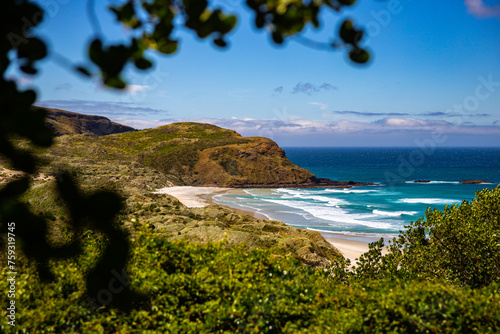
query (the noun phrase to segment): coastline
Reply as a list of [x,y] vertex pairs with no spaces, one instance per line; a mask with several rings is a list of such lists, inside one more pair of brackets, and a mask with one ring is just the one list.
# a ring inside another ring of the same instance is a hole
[[[225,193],[231,190],[239,190],[236,188],[210,187],[184,186],[176,186],[172,187],[167,187],[159,189],[154,193],[161,194],[167,194],[175,197],[183,204],[189,208],[204,207],[214,203],[213,196]],[[336,248],[347,258],[351,260],[351,263],[355,265],[357,263],[356,259],[369,250],[369,242],[359,240],[359,236],[352,236],[334,233],[327,235],[322,234],[324,238]],[[248,215],[258,218],[269,219],[255,211],[239,209],[215,203],[229,209],[237,213]],[[376,241],[375,239],[370,241]]]
[[211,197],[217,194],[227,192],[231,188],[215,187],[207,187],[185,186],[175,186],[171,187],[167,187],[159,189],[153,193],[160,194],[167,194],[175,197],[184,205],[189,208],[204,207],[210,204],[212,204]]

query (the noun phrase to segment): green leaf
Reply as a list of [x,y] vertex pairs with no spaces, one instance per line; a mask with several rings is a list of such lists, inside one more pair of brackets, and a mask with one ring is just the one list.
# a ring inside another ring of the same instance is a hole
[[344,21],[340,28],[340,30],[339,34],[341,38],[345,43],[352,44],[355,42],[357,31],[354,29],[354,25],[353,21],[348,19]]
[[90,77],[91,75],[91,74],[87,69],[82,66],[76,66],[75,69],[77,71],[85,76]]
[[221,38],[218,38],[214,40],[214,44],[222,48],[223,48],[227,47],[227,43]]
[[168,41],[168,42],[163,44],[158,47],[158,51],[165,54],[172,54],[176,52],[178,48],[178,42],[176,41]]
[[145,70],[150,68],[154,65],[153,64],[150,60],[140,57],[142,58],[139,58],[134,61],[135,65],[138,69]]
[[102,41],[99,39],[94,39],[91,43],[89,47],[89,57],[91,61],[99,65],[101,63],[103,54],[102,45]]
[[355,48],[351,50],[349,54],[349,58],[354,62],[359,64],[363,64],[367,63],[370,59],[370,55],[366,50],[358,48]]
[[126,88],[126,84],[124,80],[122,78],[118,77],[109,77],[111,78],[107,78],[104,80],[104,84],[109,87],[118,89],[122,89]]
[[281,33],[277,32],[273,32],[272,34],[272,38],[274,42],[278,44],[282,44],[284,40],[283,35]]
[[45,58],[47,54],[47,49],[45,43],[41,40],[37,38],[28,38],[25,43],[19,45],[17,50],[19,58],[26,58],[32,61],[39,60]]
[[351,6],[355,4],[356,2],[356,0],[338,0],[339,3],[344,6]]
[[30,62],[26,64],[20,66],[20,70],[27,74],[33,75],[37,74],[37,69],[32,65],[34,64]]
[[232,15],[225,17],[223,20],[224,28],[223,33],[227,33],[234,29],[237,23],[237,17],[233,15]]

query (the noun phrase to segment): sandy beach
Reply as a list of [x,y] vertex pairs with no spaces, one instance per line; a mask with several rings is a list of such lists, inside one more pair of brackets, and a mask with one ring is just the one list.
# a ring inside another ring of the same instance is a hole
[[175,197],[183,204],[189,208],[200,207],[204,207],[212,203],[211,197],[216,194],[225,192],[231,189],[230,188],[216,187],[206,187],[184,186],[176,186],[172,187],[166,187],[158,190],[153,193],[163,194],[167,194]]
[[[158,190],[154,193],[168,194],[177,198],[183,204],[190,208],[199,207],[204,207],[212,203],[213,203],[212,196],[218,194],[226,192],[233,189],[235,188],[212,187],[180,186],[176,186],[172,187],[166,187]],[[352,264],[355,264],[358,257],[369,249],[367,242],[349,239],[349,236],[344,237],[331,237],[325,236],[325,239],[337,248],[346,258],[350,259]],[[239,213],[248,214],[255,216],[257,213],[230,208],[230,209]]]
[[325,239],[336,247],[342,254],[346,258],[350,259],[352,264],[356,263],[356,259],[360,257],[363,253],[368,251],[369,247],[368,248],[368,243],[364,242],[346,239],[336,238],[331,238],[325,237]]
[[[367,242],[355,240],[347,239],[349,237],[343,238],[333,238],[325,236],[325,239],[337,248],[342,254],[346,258],[351,259],[351,264],[355,265],[357,263],[356,259],[360,257],[361,255],[369,250],[369,243]],[[384,247],[381,254],[386,254],[388,250]]]

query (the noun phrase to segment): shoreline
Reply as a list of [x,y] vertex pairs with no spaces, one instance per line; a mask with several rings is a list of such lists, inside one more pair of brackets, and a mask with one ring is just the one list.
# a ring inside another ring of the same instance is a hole
[[159,189],[152,193],[159,194],[167,194],[177,198],[184,205],[189,208],[204,207],[209,205],[213,203],[211,197],[215,195],[221,193],[225,193],[232,188],[214,187],[207,187],[185,186],[174,186],[172,187],[166,187]]
[[[240,214],[249,215],[256,218],[269,219],[255,211],[239,209],[228,206],[215,203],[213,197],[218,194],[223,194],[231,190],[240,190],[237,188],[211,187],[183,186],[175,186],[162,188],[153,193],[160,194],[167,194],[175,197],[183,204],[189,208],[204,207],[213,204],[220,205]],[[344,257],[351,260],[351,264],[355,265],[357,263],[356,259],[369,250],[369,243],[378,240],[377,238],[363,237],[358,236],[330,233],[321,233],[322,236],[331,244],[341,252]],[[359,239],[368,239],[371,241],[364,241]]]

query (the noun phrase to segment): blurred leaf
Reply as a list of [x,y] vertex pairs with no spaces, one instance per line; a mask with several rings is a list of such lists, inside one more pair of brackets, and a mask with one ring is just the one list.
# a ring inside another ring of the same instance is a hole
[[122,78],[118,77],[109,77],[104,79],[104,84],[109,87],[119,89],[125,89],[126,87],[126,83]]
[[340,28],[340,32],[339,33],[342,40],[346,43],[350,44],[354,43],[354,42],[356,38],[356,31],[354,28],[354,24],[352,20],[345,20],[342,24]]
[[172,54],[176,52],[178,47],[178,42],[173,40],[171,40],[158,46],[158,51],[165,54]]
[[90,77],[91,75],[91,74],[85,67],[81,66],[77,66],[75,67],[76,71],[77,71],[85,76]]
[[32,75],[38,74],[36,68],[34,68],[33,63],[30,62],[20,66],[20,70],[27,74]]
[[223,48],[227,47],[227,43],[221,38],[218,38],[214,40],[214,44],[215,44],[220,47]]
[[356,0],[338,0],[341,5],[347,6],[351,6],[356,3]]
[[359,64],[363,64],[367,63],[370,59],[370,55],[366,50],[358,48],[353,48],[353,50],[351,50],[349,54],[349,58],[354,62]]
[[26,58],[32,61],[39,60],[45,58],[47,54],[46,46],[44,42],[37,38],[32,37],[26,39],[26,43],[23,43],[18,46],[18,56],[22,58]]
[[135,66],[139,69],[145,70],[151,68],[153,65],[153,63],[149,60],[145,58],[139,58],[135,60]]

